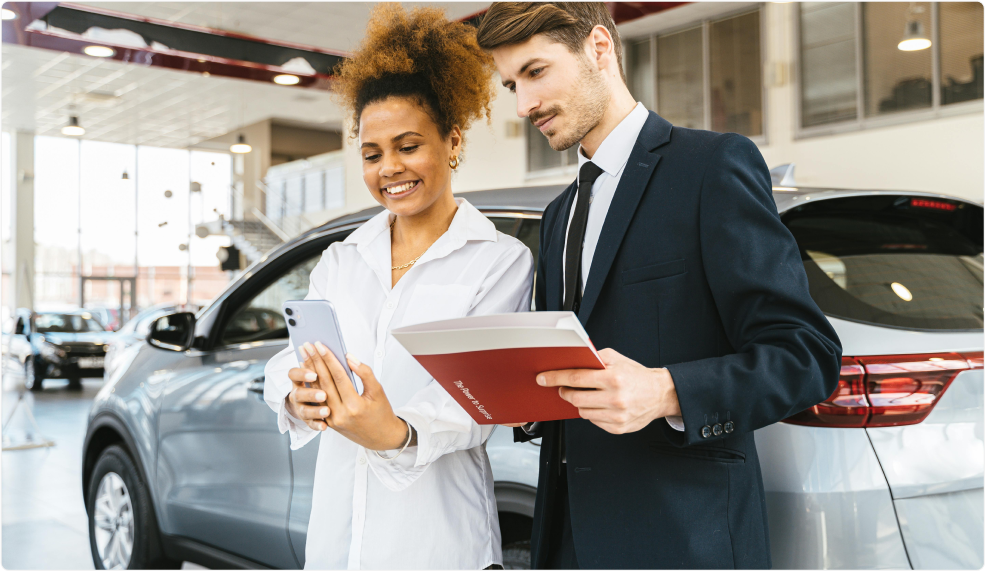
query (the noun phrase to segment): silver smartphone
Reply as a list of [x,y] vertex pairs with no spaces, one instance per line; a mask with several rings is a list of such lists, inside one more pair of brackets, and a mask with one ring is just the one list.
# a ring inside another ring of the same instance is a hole
[[359,394],[363,391],[361,380],[351,372],[346,359],[346,350],[335,309],[331,302],[326,300],[296,300],[283,303],[284,316],[286,320],[291,341],[295,349],[299,364],[305,360],[297,350],[305,343],[313,344],[319,341],[331,351],[342,365]]

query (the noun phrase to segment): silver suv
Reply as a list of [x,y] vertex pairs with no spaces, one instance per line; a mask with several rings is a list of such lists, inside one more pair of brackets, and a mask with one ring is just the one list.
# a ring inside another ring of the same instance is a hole
[[[921,193],[775,189],[774,198],[783,220],[799,242],[812,294],[841,337],[845,355],[839,387],[828,401],[756,433],[766,493],[775,568],[980,568],[983,564],[983,417],[982,206],[958,199]],[[173,314],[156,321],[149,341],[125,349],[91,410],[85,443],[82,479],[95,567],[170,567],[186,560],[209,567],[303,567],[317,444],[293,452],[262,398],[265,361],[287,345],[287,330],[278,309],[283,301],[305,296],[310,272],[323,250],[379,211],[372,209],[334,220],[270,252],[198,314]],[[507,569],[527,567],[539,453],[536,442],[515,445],[509,430],[499,429],[486,444],[493,468]],[[467,199],[487,214],[501,231],[521,239],[536,255],[540,213],[562,187],[536,187],[468,193]]]

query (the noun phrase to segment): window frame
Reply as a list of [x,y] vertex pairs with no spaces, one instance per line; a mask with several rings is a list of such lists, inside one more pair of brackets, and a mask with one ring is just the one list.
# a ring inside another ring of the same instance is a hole
[[795,92],[793,105],[794,113],[794,140],[854,132],[983,112],[985,108],[985,99],[942,105],[941,100],[939,2],[930,1],[931,74],[932,100],[929,108],[897,112],[885,115],[865,116],[865,82],[863,2],[854,2],[856,85],[856,119],[846,120],[807,127],[803,126],[803,99],[804,93],[802,79],[802,5],[797,3],[795,9],[791,10],[794,59],[791,76]]

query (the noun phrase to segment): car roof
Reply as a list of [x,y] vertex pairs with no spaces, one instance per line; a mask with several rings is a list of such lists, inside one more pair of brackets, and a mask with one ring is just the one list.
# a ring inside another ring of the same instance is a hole
[[[546,185],[542,186],[517,187],[457,193],[456,197],[464,198],[479,210],[513,210],[542,212],[550,202],[565,189],[568,185]],[[382,206],[376,206],[334,219],[315,229],[318,230],[365,220],[382,211]]]
[[[545,185],[539,186],[516,187],[458,193],[457,197],[465,198],[474,206],[480,210],[490,210],[540,212],[568,186],[566,185]],[[807,201],[881,194],[923,196],[962,201],[979,206],[983,206],[973,201],[943,194],[918,191],[907,191],[848,189],[813,187],[773,187],[772,192],[778,211],[782,213]],[[383,210],[380,205],[369,208],[333,219],[304,233],[300,238],[351,223],[365,221]]]
[[[487,212],[491,211],[541,213],[551,201],[565,189],[568,185],[543,185],[505,188],[457,193],[457,197],[465,198],[478,209]],[[918,191],[873,190],[808,187],[781,187],[773,186],[772,193],[777,209],[781,213],[808,201],[857,196],[886,195],[905,195],[930,197],[961,201],[981,207],[982,204],[962,198],[943,194]],[[272,249],[246,270],[235,283],[252,274],[253,270],[263,265],[270,259],[275,258],[299,244],[320,235],[363,222],[382,211],[382,206],[375,206],[327,221]],[[226,290],[233,290],[233,283]],[[207,303],[203,310],[212,305]],[[224,294],[215,299],[220,299]]]

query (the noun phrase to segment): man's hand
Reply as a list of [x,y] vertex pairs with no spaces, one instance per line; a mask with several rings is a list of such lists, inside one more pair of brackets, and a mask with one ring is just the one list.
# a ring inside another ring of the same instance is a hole
[[615,434],[631,433],[640,430],[656,419],[681,414],[675,386],[669,371],[665,369],[653,369],[647,368],[611,349],[602,349],[599,354],[607,369],[601,370],[579,369],[544,372],[537,376],[537,381],[541,386],[558,387],[560,396],[579,409],[579,415],[608,432]]

